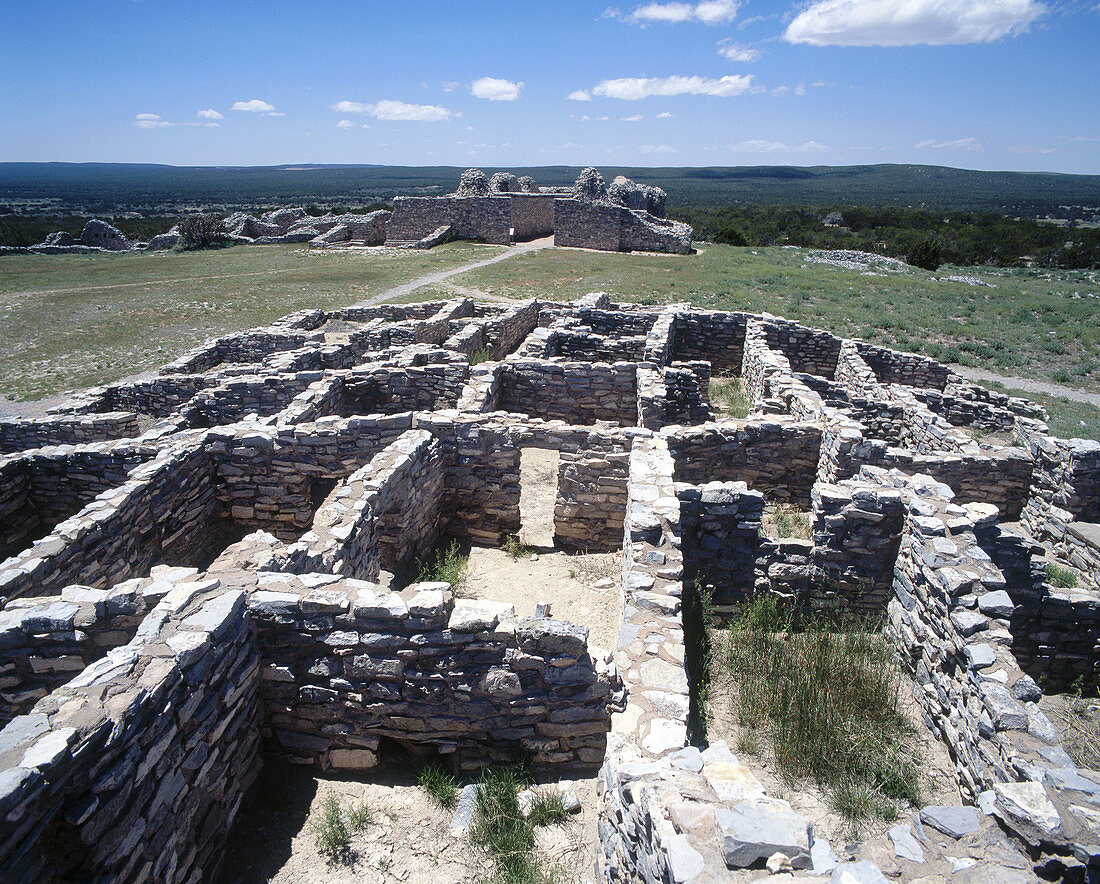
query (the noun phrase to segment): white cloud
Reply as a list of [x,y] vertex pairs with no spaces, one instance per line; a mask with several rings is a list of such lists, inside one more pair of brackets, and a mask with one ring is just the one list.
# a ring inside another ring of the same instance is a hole
[[591,101],[591,96],[589,92],[585,90],[573,90],[567,97],[568,100],[577,101]]
[[749,63],[757,61],[761,56],[761,52],[756,49],[731,42],[728,37],[719,42],[718,54],[723,57],[732,62]]
[[523,82],[515,82],[504,79],[489,77],[483,77],[476,80],[471,84],[470,91],[477,98],[494,101],[514,101],[518,99],[524,86]]
[[656,119],[668,119],[674,117],[671,113],[666,111],[656,115]]
[[138,113],[135,118],[134,125],[139,128],[150,129],[163,128],[172,126],[172,123],[164,120],[158,114],[144,113]]
[[790,92],[790,87],[785,85],[781,85],[773,89],[771,93],[774,96],[781,96],[786,94]]
[[447,93],[452,92],[460,86],[460,83],[456,81],[445,81],[441,83],[442,90]]
[[645,118],[640,114],[633,114],[635,115],[626,116],[621,118],[621,121],[626,122],[636,122],[641,121]]
[[666,144],[661,144],[659,145],[640,145],[639,149],[642,153],[653,154],[671,154],[676,152],[675,148]]
[[253,99],[245,101],[237,101],[232,106],[231,110],[255,113],[262,113],[266,115],[283,115],[276,112],[274,106],[260,99]]
[[792,153],[817,152],[830,149],[825,145],[812,140],[807,141],[800,145],[791,145],[781,142],[774,142],[763,140],[748,140],[731,146],[732,151],[758,153]]
[[818,0],[795,16],[784,33],[785,41],[820,46],[897,46],[961,44],[989,42],[1020,33],[1047,11],[1047,7],[1036,0],[873,0]]
[[215,110],[211,109],[199,110],[196,115],[198,118],[208,120],[221,120],[224,118],[222,114]]
[[616,9],[609,9],[604,15],[632,23],[644,25],[654,23],[679,23],[695,21],[710,25],[727,24],[735,18],[741,4],[736,0],[704,0],[696,4],[681,2],[652,2],[635,8],[632,12],[625,14]]
[[976,150],[981,148],[981,146],[974,137],[967,137],[958,139],[939,141],[932,139],[926,139],[914,145],[914,149],[953,149]]
[[343,100],[334,105],[330,109],[345,113],[363,113],[385,121],[409,121],[432,122],[449,120],[459,114],[441,106],[409,104],[398,100],[382,100],[375,103],[363,103]]
[[339,128],[344,129],[351,129],[355,128],[359,125],[353,121],[344,119],[346,120],[341,120],[335,125]]
[[625,100],[638,100],[653,96],[704,95],[719,97],[730,97],[743,94],[751,88],[752,75],[729,75],[717,79],[698,76],[672,76],[664,78],[622,78],[601,81],[591,92],[596,95]]

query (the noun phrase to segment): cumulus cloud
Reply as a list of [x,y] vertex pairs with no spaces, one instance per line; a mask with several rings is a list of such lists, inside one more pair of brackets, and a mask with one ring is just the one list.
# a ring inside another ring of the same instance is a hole
[[640,114],[633,114],[635,115],[625,116],[619,119],[625,122],[636,122],[641,121],[645,118]]
[[172,126],[173,124],[165,120],[160,115],[149,113],[138,113],[135,118],[134,125],[139,128],[150,129],[163,128]]
[[201,110],[197,112],[196,116],[201,119],[217,121],[224,118],[222,114],[213,109],[207,109],[205,110]]
[[672,76],[664,78],[624,78],[604,80],[591,90],[594,95],[625,100],[638,100],[653,96],[706,95],[717,97],[731,97],[743,94],[752,87],[752,75],[729,75],[717,79],[698,76]]
[[723,57],[732,62],[749,63],[757,61],[761,56],[761,52],[756,49],[731,42],[728,37],[719,42],[718,54]]
[[591,94],[585,90],[573,90],[567,97],[568,100],[577,101],[591,101]]
[[259,113],[268,116],[284,116],[284,114],[275,110],[274,106],[267,102],[259,99],[253,99],[245,101],[237,101],[232,106],[231,110],[253,113]]
[[974,137],[967,137],[958,139],[940,141],[933,139],[922,140],[914,145],[915,149],[952,149],[975,150],[980,149],[981,146]]
[[731,146],[733,151],[756,153],[792,153],[817,152],[830,149],[825,145],[813,140],[807,141],[799,145],[791,145],[781,142],[776,142],[764,140],[747,140]]
[[623,13],[617,9],[610,9],[604,14],[608,17],[616,18],[635,24],[699,22],[710,25],[727,24],[735,18],[741,4],[736,0],[705,0],[699,3],[673,2],[653,2],[634,8],[630,13]]
[[1020,33],[1047,11],[1047,7],[1037,0],[895,0],[818,0],[799,13],[788,25],[783,38],[789,42],[823,46],[897,46],[961,44],[989,42]]
[[671,113],[666,111],[656,115],[656,119],[668,119],[674,117]]
[[365,103],[343,100],[333,105],[331,109],[343,113],[363,113],[383,121],[409,121],[430,122],[445,121],[460,115],[442,106],[412,104],[397,100],[382,100],[375,103]]
[[523,82],[515,82],[505,79],[489,77],[483,77],[476,80],[471,84],[470,91],[477,98],[494,101],[514,101],[518,99],[524,86]]
[[452,92],[456,89],[462,84],[456,81],[444,81],[440,84],[444,92]]
[[358,124],[351,120],[345,120],[341,120],[335,125],[339,128],[344,129],[351,129],[356,128]]

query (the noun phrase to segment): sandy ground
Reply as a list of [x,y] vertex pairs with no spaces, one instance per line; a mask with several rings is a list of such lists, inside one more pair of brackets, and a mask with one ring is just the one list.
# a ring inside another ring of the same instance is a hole
[[[462,884],[485,877],[492,869],[485,854],[471,845],[465,836],[450,834],[451,813],[442,809],[415,782],[414,766],[384,767],[353,778],[329,777],[309,769],[273,764],[264,767],[256,798],[239,819],[231,835],[219,884],[257,884],[350,884],[356,882],[415,884]],[[597,816],[594,778],[571,780],[583,809],[565,824],[537,830],[537,849],[544,868],[559,870],[564,883],[593,881]],[[350,862],[333,864],[318,852],[314,826],[321,816],[321,806],[328,795],[336,795],[345,809],[367,804],[373,817],[364,830],[352,835]]]

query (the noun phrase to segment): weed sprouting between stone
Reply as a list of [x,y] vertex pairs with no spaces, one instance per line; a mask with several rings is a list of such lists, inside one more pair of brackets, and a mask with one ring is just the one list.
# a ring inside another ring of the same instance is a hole
[[881,634],[855,621],[833,623],[820,619],[796,622],[773,595],[762,594],[744,603],[740,618],[722,637],[716,660],[733,678],[737,712],[741,726],[753,742],[757,733],[766,739],[784,776],[813,778],[827,789],[834,808],[854,823],[872,817],[891,819],[897,812],[894,800],[920,801],[920,767],[915,748],[915,731],[899,706],[903,674]]
[[709,386],[709,396],[713,409],[721,416],[742,419],[746,417],[752,408],[752,401],[744,394],[743,383],[741,377],[726,377],[720,376],[711,378]]
[[501,546],[502,551],[503,551],[514,559],[526,557],[537,551],[535,549],[522,543],[517,535],[511,534],[505,536]]
[[1053,564],[1047,564],[1047,580],[1053,587],[1060,588],[1073,588],[1077,586],[1077,578],[1072,570]]

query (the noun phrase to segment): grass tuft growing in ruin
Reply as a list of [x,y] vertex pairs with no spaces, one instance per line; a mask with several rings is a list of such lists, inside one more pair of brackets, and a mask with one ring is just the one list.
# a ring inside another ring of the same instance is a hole
[[766,506],[763,521],[763,527],[766,534],[777,539],[794,538],[807,540],[811,537],[810,515],[791,505],[783,503],[771,503]]
[[899,699],[904,676],[882,635],[857,622],[832,623],[821,619],[795,623],[774,595],[762,594],[746,602],[736,623],[722,634],[714,659],[732,677],[739,720],[751,743],[758,733],[770,748],[782,773],[789,778],[811,777],[827,789],[833,808],[857,826],[860,820],[876,817],[890,819],[897,814],[895,800],[920,801],[920,761],[915,750],[915,731],[901,709]]
[[469,364],[473,366],[488,362],[493,360],[493,352],[490,347],[484,346],[475,350],[469,357]]
[[504,539],[501,545],[501,550],[514,559],[527,557],[536,552],[535,548],[529,546],[521,542],[518,536],[513,534],[508,534]]
[[486,884],[554,884],[560,880],[557,869],[546,867],[536,850],[535,827],[565,822],[566,815],[559,795],[539,790],[526,818],[519,804],[518,792],[528,779],[523,768],[488,768],[483,772],[478,786],[474,816],[470,831],[470,840],[487,851],[493,863],[493,873]]
[[458,592],[464,584],[467,574],[469,562],[469,555],[462,552],[457,540],[452,540],[446,548],[435,551],[426,558],[416,563],[414,571],[416,582],[444,582],[450,584],[454,591]]
[[432,762],[422,768],[418,776],[418,784],[443,808],[447,810],[453,809],[457,803],[459,787],[458,782],[453,775],[446,771],[437,763]]
[[745,394],[741,377],[725,376],[711,377],[709,388],[709,396],[712,408],[719,417],[725,417],[743,419],[748,415],[752,408],[752,402]]
[[336,795],[329,795],[323,800],[319,818],[312,823],[318,851],[328,864],[334,865],[341,864],[346,865],[354,862],[354,853],[351,847],[351,835],[364,829],[372,822],[373,814],[369,806],[362,804],[346,810]]

